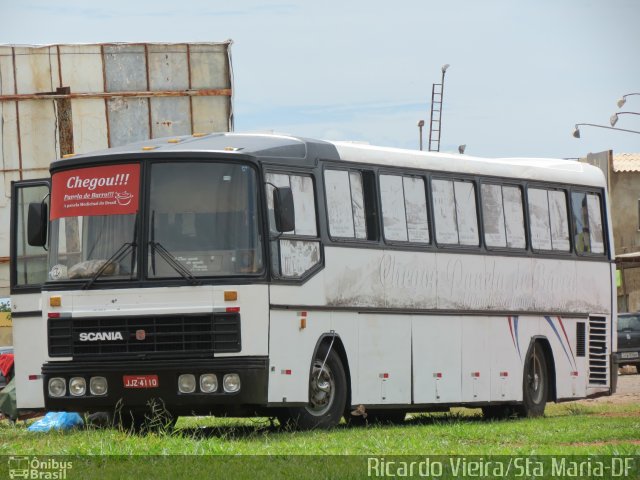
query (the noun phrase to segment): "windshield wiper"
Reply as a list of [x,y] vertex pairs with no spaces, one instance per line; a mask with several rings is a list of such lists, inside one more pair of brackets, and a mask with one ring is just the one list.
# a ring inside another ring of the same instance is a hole
[[164,247],[159,243],[155,241],[155,209],[151,213],[151,220],[150,239],[149,244],[150,248],[152,273],[156,275],[156,266],[155,255],[156,250],[164,260],[191,285],[201,284],[192,273],[190,269],[186,266]]
[[[133,278],[133,276],[136,258],[137,246],[136,242],[138,226],[138,214],[137,212],[134,220],[133,241],[123,243],[117,251],[112,254],[83,287],[84,290],[89,289],[93,284],[106,270],[111,264],[117,264],[121,259],[125,257],[130,250],[132,251],[131,260],[130,277]],[[97,240],[93,247],[98,244],[97,243]],[[102,235],[102,229],[100,235]]]
[[105,262],[95,273],[87,283],[83,286],[83,290],[89,289],[93,284],[106,270],[109,266],[113,264],[117,264],[130,250],[135,250],[136,246],[136,242],[126,242],[112,255],[108,258]]
[[189,282],[190,285],[195,285],[200,283],[199,281],[184,264],[159,243],[152,240],[149,244],[151,248],[153,266],[155,267],[155,252],[157,252],[173,269]]

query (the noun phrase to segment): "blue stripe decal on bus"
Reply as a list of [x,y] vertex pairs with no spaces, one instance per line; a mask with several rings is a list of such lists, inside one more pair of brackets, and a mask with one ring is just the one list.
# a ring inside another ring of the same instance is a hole
[[[510,317],[509,315],[508,320],[512,340],[520,358],[521,361],[522,359],[519,343],[518,332],[518,316]],[[515,330],[515,336],[514,333],[514,328]]]
[[545,316],[544,318],[545,318],[553,330],[559,341],[565,353],[570,364],[577,370],[575,363],[569,355],[560,335],[553,322],[549,316]]

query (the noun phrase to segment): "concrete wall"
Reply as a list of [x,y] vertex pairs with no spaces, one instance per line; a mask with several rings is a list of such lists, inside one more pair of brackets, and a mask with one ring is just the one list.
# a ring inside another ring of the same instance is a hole
[[12,345],[12,322],[9,313],[5,312],[0,312],[0,346],[8,346]]
[[[9,296],[9,238],[11,181],[47,177],[50,162],[68,153],[83,153],[152,138],[202,132],[229,131],[233,126],[232,91],[232,74],[230,54],[231,41],[221,42],[171,44],[126,44],[122,43],[71,45],[26,46],[0,45],[0,190],[0,255],[0,298]],[[67,96],[63,98],[51,97],[54,93]]]
[[636,251],[640,251],[639,209],[640,191],[640,172],[611,172],[610,180],[611,184],[610,194],[615,248],[616,254],[630,253]]

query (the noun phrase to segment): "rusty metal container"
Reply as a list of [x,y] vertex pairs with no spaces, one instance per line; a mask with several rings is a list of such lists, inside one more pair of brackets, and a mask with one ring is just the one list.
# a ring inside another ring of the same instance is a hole
[[14,180],[47,177],[50,162],[68,153],[83,153],[152,138],[201,132],[233,130],[231,41],[216,43],[122,43],[33,46],[0,45],[0,168],[2,194],[0,198],[0,299],[9,295],[9,263],[10,182]]

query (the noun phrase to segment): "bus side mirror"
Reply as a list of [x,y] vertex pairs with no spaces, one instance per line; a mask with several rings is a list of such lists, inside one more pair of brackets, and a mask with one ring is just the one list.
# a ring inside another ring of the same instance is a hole
[[37,246],[44,247],[46,244],[48,221],[48,210],[46,202],[38,202],[36,203],[30,203],[28,208],[27,227],[27,238],[29,246]]
[[293,197],[292,191],[290,187],[278,187],[274,189],[274,208],[275,224],[277,232],[287,232],[295,229],[295,215]]

